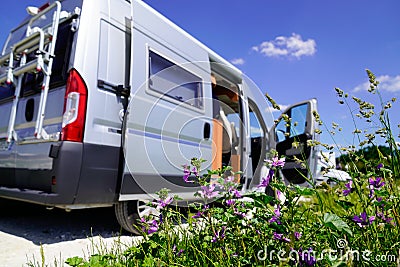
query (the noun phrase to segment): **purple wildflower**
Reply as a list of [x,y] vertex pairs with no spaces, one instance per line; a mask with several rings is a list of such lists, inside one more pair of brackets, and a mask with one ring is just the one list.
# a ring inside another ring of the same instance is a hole
[[182,256],[181,255],[184,251],[184,249],[180,249],[176,255],[178,257]]
[[279,234],[275,232],[273,234],[273,238],[276,240],[281,240],[283,238],[283,234]]
[[200,175],[199,174],[198,171],[196,167],[193,167],[192,172],[196,177]]
[[228,199],[227,201],[226,199],[226,204],[227,206],[231,206],[235,204],[235,200],[233,199]]
[[280,158],[277,157],[273,157],[272,160],[267,160],[268,163],[273,167],[283,167],[285,164],[285,158],[278,159]]
[[261,182],[257,187],[259,188],[261,187],[265,187],[269,186],[270,181],[272,178],[275,172],[274,168],[275,169],[279,167],[283,167],[285,163],[285,158],[278,159],[280,158],[274,156],[272,160],[266,160],[269,165],[270,165],[270,169],[268,174],[267,177],[263,178]]
[[379,163],[376,168],[379,170],[380,169],[384,166],[383,165],[382,163]]
[[280,224],[279,218],[281,215],[280,211],[280,207],[279,204],[275,210],[274,208],[274,214],[275,214],[269,221],[269,223],[277,222],[275,223]]
[[393,218],[387,217],[385,216],[383,212],[378,212],[377,215],[378,219],[379,218],[386,223],[389,224],[395,225],[394,221],[393,223]]
[[300,259],[302,263],[303,263],[307,266],[314,266],[316,263],[316,258],[312,255],[314,254],[312,248],[310,248],[307,250],[302,252],[301,255]]
[[193,181],[191,181],[190,182],[189,177],[191,174],[190,167],[186,165],[182,166],[184,167],[184,173],[183,180],[187,183],[193,183]]
[[204,213],[204,212],[199,211],[194,215],[192,217],[193,219],[197,219],[202,217]]
[[385,182],[383,182],[381,177],[376,177],[375,179],[373,178],[369,178],[369,185],[375,187],[373,188],[378,189],[384,186],[385,184]]
[[277,199],[280,200],[282,195],[282,192],[280,190],[276,190]]
[[162,209],[166,207],[167,206],[172,203],[173,199],[172,197],[168,197],[164,199],[160,199],[154,204],[156,204],[158,209]]
[[283,234],[279,234],[275,232],[273,234],[273,239],[276,240],[281,240],[285,242],[288,242],[288,244],[291,240],[290,239],[283,236]]
[[385,182],[383,182],[381,177],[377,177],[375,178],[369,178],[369,182],[370,188],[369,198],[373,198],[375,193],[375,190],[378,190],[385,185]]
[[246,216],[246,214],[242,212],[239,212],[235,207],[234,212],[234,214],[242,218],[245,218]]
[[234,182],[234,176],[229,176],[225,178],[224,181],[225,183],[229,183]]
[[280,212],[280,207],[279,204],[275,210],[274,208],[274,212],[276,217],[280,217],[281,213]]
[[159,227],[159,226],[156,220],[153,220],[152,222],[147,225],[147,234],[151,234],[158,231]]
[[226,226],[223,226],[220,231],[215,232],[214,235],[213,239],[210,241],[214,243],[218,241],[219,239],[223,239],[225,236],[225,234]]
[[355,215],[353,218],[353,221],[357,223],[360,227],[363,227],[372,224],[372,223],[375,219],[375,216],[370,216],[372,217],[367,218],[367,216],[366,212],[364,212],[360,214],[360,216]]
[[257,186],[258,188],[263,187],[268,187],[271,179],[274,174],[274,170],[272,169],[270,169],[268,174],[266,178],[263,178],[263,179],[259,185]]
[[296,240],[300,240],[300,239],[302,235],[303,234],[299,232],[295,232],[294,235],[294,236]]
[[181,257],[180,256],[184,251],[185,250],[181,249],[177,252],[176,251],[177,247],[175,243],[172,249],[172,251],[175,255],[176,254],[177,257]]
[[235,197],[237,198],[241,198],[242,196],[240,192],[236,189],[235,189],[232,191]]
[[345,188],[342,192],[344,196],[345,196],[349,195],[352,191],[352,181],[350,180],[346,185],[345,183],[346,190]]
[[147,221],[146,220],[143,216],[140,220],[142,225],[142,231],[145,232],[146,232]]
[[198,192],[201,196],[203,198],[207,199],[211,199],[217,196],[218,196],[219,193],[215,191],[215,184],[211,184],[213,185],[205,186],[201,186],[202,191],[198,191]]
[[373,198],[375,192],[374,189],[370,189],[369,196],[369,198]]

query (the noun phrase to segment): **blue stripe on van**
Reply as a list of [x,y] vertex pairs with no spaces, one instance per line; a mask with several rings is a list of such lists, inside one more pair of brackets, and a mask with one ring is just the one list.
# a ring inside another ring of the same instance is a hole
[[133,129],[129,129],[128,132],[131,134],[137,135],[160,140],[173,142],[191,146],[206,148],[211,149],[211,145],[203,144],[190,141],[181,139],[179,139],[163,135],[163,136],[158,134],[147,132],[145,132]]

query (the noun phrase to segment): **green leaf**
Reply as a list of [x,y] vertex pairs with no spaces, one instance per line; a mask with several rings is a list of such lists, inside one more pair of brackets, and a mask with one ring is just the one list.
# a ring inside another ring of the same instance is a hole
[[152,255],[147,255],[144,260],[143,263],[143,267],[150,267],[155,266],[155,261]]
[[72,258],[68,258],[65,262],[67,264],[74,267],[79,266],[83,263],[83,258],[76,256]]
[[349,227],[347,223],[343,221],[340,217],[335,214],[331,213],[325,213],[324,218],[324,225],[334,230],[345,232],[352,236],[353,234],[350,227]]
[[345,267],[347,266],[346,262],[342,261],[336,261],[332,263],[332,267]]
[[351,207],[355,206],[354,205],[353,203],[345,200],[339,199],[340,200],[335,200],[336,204],[337,203],[343,208],[347,210],[348,209]]
[[101,266],[103,262],[102,261],[102,257],[103,256],[99,255],[96,254],[91,256],[89,262],[89,266]]
[[312,188],[309,188],[305,187],[295,186],[296,192],[301,195],[304,196],[310,196],[314,194],[315,192],[316,191]]
[[[208,242],[212,240],[212,236],[208,236],[210,235],[204,237],[204,241]],[[208,244],[203,242],[203,244],[209,245]]]
[[150,240],[149,239],[148,244],[151,249],[154,249],[158,247],[158,244],[152,240]]

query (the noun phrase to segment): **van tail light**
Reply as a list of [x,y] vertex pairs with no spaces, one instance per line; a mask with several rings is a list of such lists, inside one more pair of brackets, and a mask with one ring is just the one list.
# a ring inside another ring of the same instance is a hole
[[44,10],[45,9],[50,6],[50,3],[46,3],[44,4],[40,7],[38,8],[38,12],[40,12]]
[[66,85],[66,90],[64,100],[64,109],[62,125],[61,140],[65,141],[82,142],[84,135],[85,123],[87,100],[87,87],[83,79],[78,72],[73,68],[69,73]]

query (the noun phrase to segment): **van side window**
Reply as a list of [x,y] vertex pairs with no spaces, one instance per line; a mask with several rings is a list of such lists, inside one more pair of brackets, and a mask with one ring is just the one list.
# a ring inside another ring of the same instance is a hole
[[190,72],[150,50],[149,53],[149,89],[160,93],[169,98],[171,98],[198,108],[203,108],[202,79]]

